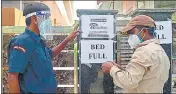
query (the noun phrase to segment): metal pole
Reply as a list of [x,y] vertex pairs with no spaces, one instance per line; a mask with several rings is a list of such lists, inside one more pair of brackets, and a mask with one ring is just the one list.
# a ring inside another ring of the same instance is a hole
[[78,92],[78,68],[77,55],[78,57],[77,52],[77,48],[78,44],[76,44],[78,43],[74,44],[74,93],[77,94]]

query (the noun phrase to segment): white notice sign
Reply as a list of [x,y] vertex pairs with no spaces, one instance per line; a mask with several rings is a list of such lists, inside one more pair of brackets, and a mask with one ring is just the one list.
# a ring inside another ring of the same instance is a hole
[[113,61],[113,40],[81,40],[81,63],[102,63],[108,61]]
[[170,21],[157,21],[155,22],[156,24],[156,28],[155,32],[157,33],[157,39],[161,40],[160,41],[160,44],[167,44],[172,43],[172,22]]
[[81,24],[82,38],[113,38],[114,36],[114,16],[112,15],[82,15],[81,18]]

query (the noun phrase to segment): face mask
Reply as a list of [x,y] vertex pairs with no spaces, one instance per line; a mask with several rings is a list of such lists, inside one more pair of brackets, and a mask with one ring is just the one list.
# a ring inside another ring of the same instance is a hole
[[50,15],[50,11],[36,11],[38,12],[33,12],[26,15],[25,16],[26,18],[30,17],[34,15],[37,17],[37,21],[35,22],[36,26],[37,24],[40,32],[41,39],[46,40],[53,40],[52,27],[52,23],[50,19],[51,13]]
[[137,47],[137,45],[141,43],[141,42],[137,35],[129,35],[128,42],[131,48],[133,49]]
[[53,40],[53,35],[48,35],[48,33],[52,31],[52,23],[50,19],[45,19],[47,20],[41,21],[41,22],[38,26],[40,33],[41,39],[46,40]]
[[145,34],[143,38],[140,37],[139,35],[143,29],[136,35],[134,34],[129,35],[128,42],[130,46],[132,49],[136,48],[139,44],[143,42],[143,39],[145,36]]

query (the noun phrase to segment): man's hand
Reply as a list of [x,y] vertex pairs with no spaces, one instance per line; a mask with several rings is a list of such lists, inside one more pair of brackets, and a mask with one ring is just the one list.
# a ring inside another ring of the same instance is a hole
[[79,33],[78,29],[78,25],[75,26],[77,27],[75,27],[73,32],[66,38],[70,41],[71,41],[75,39],[75,38]]
[[56,56],[64,49],[68,42],[74,40],[74,39],[79,33],[78,28],[78,24],[74,29],[74,31],[68,36],[58,45],[52,49],[53,51],[53,58]]
[[106,73],[110,73],[110,69],[114,66],[114,62],[110,61],[106,61],[108,62],[104,62],[101,67],[103,72]]

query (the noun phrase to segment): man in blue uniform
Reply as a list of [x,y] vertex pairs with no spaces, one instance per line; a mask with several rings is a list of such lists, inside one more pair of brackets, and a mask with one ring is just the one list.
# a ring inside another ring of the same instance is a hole
[[[43,40],[47,40],[48,36],[44,34],[51,32],[51,25],[50,14],[50,10],[46,4],[35,2],[35,3],[31,3],[25,6],[23,14],[26,18],[26,24],[27,26],[24,32],[18,36],[13,38],[10,42],[8,49],[8,64],[9,70],[8,81],[9,85],[10,93],[56,93],[57,84],[53,71],[52,62],[52,58],[58,55],[64,48],[68,42],[72,40],[77,36],[78,32],[76,30],[73,32],[59,44],[59,45],[52,49],[48,48],[43,41]],[[52,39],[51,36],[50,39]]]

